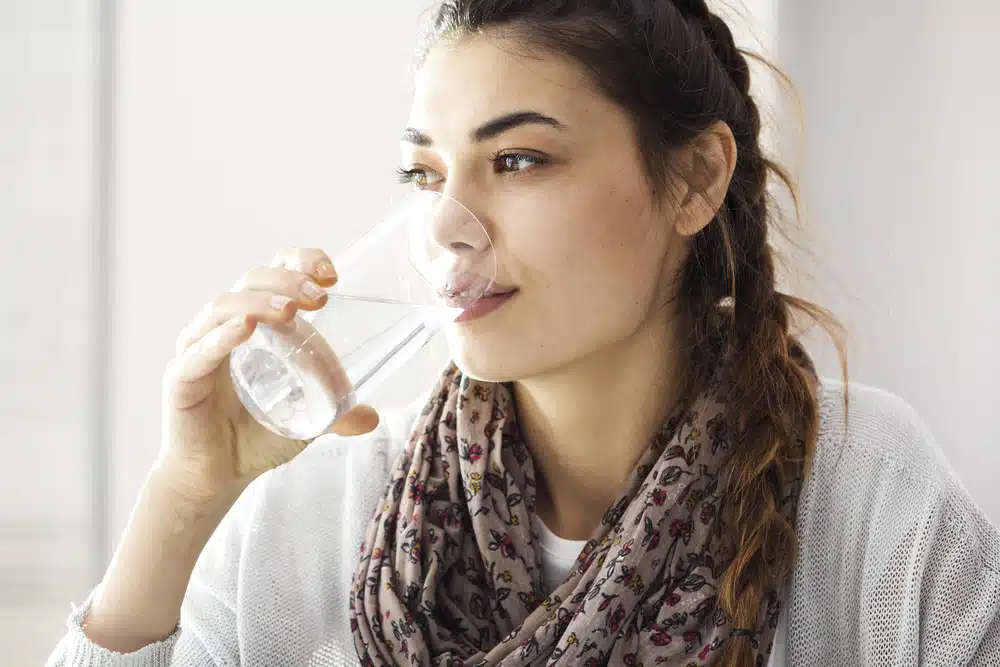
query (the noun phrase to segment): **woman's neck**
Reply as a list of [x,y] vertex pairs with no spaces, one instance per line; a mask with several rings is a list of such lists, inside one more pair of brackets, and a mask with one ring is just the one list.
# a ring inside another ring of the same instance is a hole
[[626,478],[677,401],[682,387],[680,346],[673,327],[664,319],[640,330],[617,345],[553,372],[516,382],[514,388],[519,427],[534,457],[538,487],[536,513],[555,534],[568,539],[588,539],[606,510],[617,497]]

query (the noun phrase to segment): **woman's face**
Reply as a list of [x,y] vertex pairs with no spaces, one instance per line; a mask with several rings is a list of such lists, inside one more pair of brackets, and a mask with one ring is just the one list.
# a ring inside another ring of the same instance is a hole
[[472,37],[435,46],[418,74],[413,104],[402,146],[402,164],[417,187],[442,192],[464,203],[489,230],[498,258],[494,291],[511,292],[489,314],[449,326],[448,335],[452,356],[463,372],[488,381],[513,381],[555,371],[596,354],[604,353],[665,324],[669,283],[680,259],[682,243],[664,207],[656,205],[637,148],[633,126],[626,112],[596,92],[573,63],[554,57],[519,57],[504,49],[500,40]]

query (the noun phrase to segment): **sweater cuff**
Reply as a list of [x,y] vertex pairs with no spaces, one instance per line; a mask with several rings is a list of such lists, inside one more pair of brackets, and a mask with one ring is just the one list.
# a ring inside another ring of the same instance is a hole
[[129,653],[121,653],[107,649],[93,642],[84,632],[84,623],[98,589],[94,588],[81,606],[72,605],[72,611],[67,622],[68,630],[66,652],[68,659],[64,664],[74,667],[169,667],[176,642],[180,635],[180,624],[176,627],[170,636]]

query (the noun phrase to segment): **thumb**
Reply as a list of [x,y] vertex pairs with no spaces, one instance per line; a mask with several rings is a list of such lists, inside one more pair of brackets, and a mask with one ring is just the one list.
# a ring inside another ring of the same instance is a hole
[[366,434],[374,430],[379,424],[380,419],[378,414],[371,406],[365,405],[358,405],[340,418],[333,426],[331,430],[334,433],[341,436],[354,436]]

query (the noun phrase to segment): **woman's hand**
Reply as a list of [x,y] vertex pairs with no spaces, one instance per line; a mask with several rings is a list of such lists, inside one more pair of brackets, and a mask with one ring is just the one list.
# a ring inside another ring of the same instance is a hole
[[[323,306],[327,297],[322,288],[334,285],[337,277],[326,255],[320,251],[294,249],[280,252],[272,266],[251,269],[231,291],[216,298],[184,329],[178,341],[177,356],[169,363],[164,378],[163,439],[160,454],[141,491],[116,552],[89,611],[84,631],[93,641],[113,651],[130,652],[168,636],[177,625],[181,604],[196,562],[207,541],[245,487],[258,475],[295,457],[308,443],[280,437],[257,423],[242,406],[232,385],[228,365],[230,351],[246,340],[260,323],[280,326],[291,321],[298,309],[314,310]],[[379,419],[371,408],[359,406],[340,419],[332,430],[345,436],[372,431]]]
[[[217,497],[227,498],[267,470],[287,462],[303,450],[307,442],[281,437],[261,425],[247,412],[234,391],[229,370],[229,356],[233,349],[246,341],[260,323],[279,327],[290,323],[298,310],[317,310],[325,305],[327,298],[325,289],[335,284],[337,276],[329,257],[319,249],[289,249],[280,251],[270,266],[250,269],[231,290],[214,299],[182,330],[177,343],[177,355],[168,365],[164,377],[163,438],[156,474],[191,504],[210,503]],[[378,415],[368,406],[359,406],[336,422],[333,431],[341,435],[354,435],[369,432],[378,424]]]

